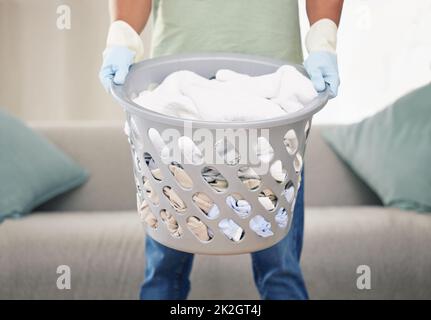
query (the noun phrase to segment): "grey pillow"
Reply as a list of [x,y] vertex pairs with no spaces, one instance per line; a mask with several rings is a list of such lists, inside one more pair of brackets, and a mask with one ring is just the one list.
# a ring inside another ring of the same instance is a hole
[[74,188],[85,182],[88,177],[88,173],[70,158],[44,138],[29,128],[19,120],[7,114],[0,109],[0,222],[9,217],[18,217],[28,213],[41,204],[58,195]]
[[323,136],[337,153],[352,169],[360,177],[375,191],[385,205],[423,212],[431,212],[431,83],[411,92],[395,101],[392,105],[375,115],[356,124],[336,127],[323,131]]

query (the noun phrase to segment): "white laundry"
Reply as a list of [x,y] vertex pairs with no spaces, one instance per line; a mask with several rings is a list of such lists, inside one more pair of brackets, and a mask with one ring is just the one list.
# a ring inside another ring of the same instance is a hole
[[[199,149],[189,137],[182,136],[178,140],[178,144],[184,155],[186,162],[195,164],[197,165],[203,163],[203,155]],[[218,171],[207,166],[202,174],[205,180],[218,191],[224,191],[227,187],[228,182]],[[241,167],[238,172],[239,179],[251,190],[253,190],[260,186],[261,180],[260,176],[250,167]],[[152,128],[148,131],[150,139],[161,156],[162,163],[169,163],[169,149],[164,142],[158,131]],[[273,156],[274,149],[265,138],[259,136],[256,152],[260,160],[264,162],[269,162]],[[172,173],[184,188],[191,188],[193,184],[190,178],[179,165],[170,164],[169,167]],[[224,156],[227,163],[234,164],[238,162],[239,158],[235,149],[227,144],[227,149],[216,144],[215,148],[220,152],[220,155]],[[280,160],[276,160],[270,167],[270,173],[277,182],[283,182],[287,176]],[[150,155],[146,153],[144,159],[154,177],[158,180],[164,179],[160,170]],[[130,127],[127,121],[124,128],[126,135],[130,138]]]
[[275,208],[277,204],[277,198],[275,194],[269,189],[264,189],[259,193],[258,198],[258,200],[266,210],[271,211],[273,211]]
[[274,155],[274,150],[269,142],[266,138],[261,136],[257,139],[257,143],[255,146],[255,151],[259,160],[265,163],[269,163],[273,157]]
[[250,218],[249,224],[250,228],[260,236],[263,237],[268,237],[274,235],[274,234],[271,229],[271,223],[267,221],[260,215],[256,215],[256,216],[251,219]]
[[205,194],[201,192],[198,192],[193,195],[192,199],[194,202],[208,218],[213,219],[217,218],[220,212],[218,206],[214,203],[212,199],[210,198]]
[[171,74],[165,78],[161,84],[152,90],[146,90],[141,92],[134,100],[134,102],[146,108],[159,113],[185,119],[201,119],[194,103],[190,98],[181,92],[181,85],[184,83],[192,82],[195,76],[200,77],[196,74],[189,71],[179,71]]
[[208,241],[212,239],[213,235],[212,231],[198,218],[194,216],[192,216],[187,219],[187,225],[192,233],[200,240],[203,241]]
[[299,144],[295,131],[292,129],[285,134],[283,141],[285,145],[288,152],[292,155],[297,151]]
[[274,208],[274,206],[270,199],[267,197],[259,197],[258,199],[259,201],[262,205],[263,206],[269,211],[273,210]]
[[220,211],[219,210],[218,206],[214,204],[210,209],[207,214],[208,218],[213,219],[217,218],[219,214]]
[[284,228],[287,226],[288,222],[288,215],[286,209],[282,208],[279,208],[275,216],[275,220],[280,228]]
[[233,144],[225,139],[218,141],[215,145],[215,149],[218,155],[223,159],[226,164],[231,165],[235,165],[239,163],[240,157],[239,153],[238,153]]
[[285,170],[283,170],[281,160],[277,160],[271,165],[270,169],[270,173],[273,178],[278,182],[280,183],[286,180],[287,174]]
[[[168,75],[159,86],[152,90],[143,91],[134,101],[139,104],[156,112],[181,118],[194,119],[200,119],[212,121],[259,120],[280,116],[288,112],[296,111],[316,97],[317,93],[309,80],[292,66],[282,66],[275,73],[254,77],[227,70],[219,70],[214,80],[209,80],[190,71],[179,71]],[[186,137],[181,137],[178,142],[187,163],[199,164],[203,163],[203,155],[190,138]],[[274,155],[274,149],[264,137],[258,137],[256,152],[261,162],[270,162]],[[168,162],[169,150],[159,133],[151,128],[148,133],[164,163]],[[216,146],[216,151],[223,156],[227,164],[236,164],[239,160],[239,156],[234,148],[228,145],[221,144]],[[277,160],[271,168],[271,175],[279,182],[284,181],[286,173],[281,167],[281,163]],[[126,134],[130,135],[133,128],[126,126]]]
[[148,131],[148,135],[150,139],[157,151],[161,158],[164,164],[168,162],[170,152],[163,139],[157,130],[151,127]]
[[201,118],[205,120],[218,121],[239,121],[260,120],[279,117],[285,115],[285,113],[278,104],[268,99],[255,95],[251,95],[246,92],[231,89],[222,82],[215,80],[208,80],[208,81],[196,83],[185,83],[182,87],[182,91],[184,95],[191,98],[195,105]]
[[209,121],[243,121],[260,120],[278,117],[301,109],[318,95],[310,81],[293,67],[288,65],[280,67],[275,73],[254,77],[227,70],[218,70],[215,79],[209,80],[190,71],[178,71],[171,74],[155,89],[143,91],[135,98],[134,102],[150,110],[167,115],[187,119],[199,119]]
[[311,81],[291,66],[283,66],[277,71],[282,73],[280,82],[280,86],[278,94],[275,98],[271,99],[275,102],[281,105],[286,112],[291,113],[301,110],[304,106],[312,101],[317,95],[317,93]]
[[212,167],[205,167],[202,171],[202,176],[207,183],[215,190],[218,192],[222,192],[226,190],[228,186],[228,182],[218,170]]
[[224,82],[231,89],[244,91],[252,95],[255,95],[269,99],[276,96],[279,90],[280,86],[280,79],[276,76],[280,75],[277,72],[254,77],[244,74],[239,73],[231,70],[225,69],[220,69],[216,74],[215,78],[219,81]]
[[293,201],[294,197],[295,190],[294,187],[293,183],[290,180],[286,185],[283,193],[287,202],[291,203]]
[[144,160],[152,174],[155,179],[159,181],[163,180],[163,176],[160,170],[157,166],[154,160],[150,154],[148,153],[144,153]]
[[244,233],[243,229],[231,219],[222,219],[218,224],[219,227],[224,234],[231,240],[235,242],[236,242],[240,241]]
[[252,168],[248,167],[241,167],[238,171],[238,177],[246,186],[249,190],[254,190],[258,188],[260,186],[261,182],[261,178]]
[[229,196],[226,198],[226,202],[229,207],[233,209],[235,213],[237,213],[240,218],[246,218],[249,214],[251,211],[251,205],[245,200],[241,199],[237,199],[233,196]]
[[[239,121],[260,120],[277,117],[289,113],[297,111],[316,97],[317,93],[314,89],[311,82],[293,67],[289,66],[282,66],[275,73],[254,77],[227,70],[219,70],[214,80],[209,80],[189,71],[179,71],[171,74],[158,86],[150,91],[143,91],[134,99],[136,103],[156,112],[181,118],[194,119],[200,119],[208,121]],[[178,139],[178,144],[188,162],[195,164],[203,164],[203,155],[199,149],[189,137],[182,137]],[[214,168],[206,167],[202,174],[203,178],[217,191],[222,192],[228,188],[228,181]],[[274,155],[274,150],[266,138],[259,136],[256,147],[256,153],[260,161],[270,163]],[[160,135],[154,128],[148,131],[150,139],[164,162],[169,163],[169,149]],[[261,178],[250,168],[238,171],[238,176],[245,185],[252,191],[261,185]],[[224,144],[216,144],[215,149],[218,154],[224,157],[226,164],[238,164],[239,156],[234,147]],[[247,217],[252,210],[247,200],[239,200],[229,196],[225,201],[241,217]],[[287,174],[280,160],[275,160],[270,167],[270,173],[277,182],[285,182]],[[275,209],[277,204],[277,197],[265,191],[259,194],[258,199],[265,209],[271,211]],[[233,220],[225,220],[222,224],[232,240],[238,238],[238,232],[242,237],[243,231]],[[165,190],[177,210],[184,211],[186,206],[172,190]],[[149,157],[144,158],[155,179],[161,180],[160,171],[156,166],[153,159]],[[173,174],[180,182],[185,181],[184,187],[192,187],[192,182],[184,178],[182,169],[175,168]],[[219,216],[219,209],[215,204],[207,207],[205,212],[209,218]],[[130,128],[126,123],[125,131],[128,136],[138,135],[139,132],[131,118]],[[294,188],[287,185],[284,194],[288,201],[294,205]],[[278,224],[288,224],[282,220],[288,218],[279,209]],[[266,221],[261,217],[252,222],[255,226]],[[292,149],[297,149],[297,142],[289,142],[288,147]],[[146,192],[155,197],[149,185],[145,184]],[[297,169],[302,166],[302,159],[296,159]]]
[[184,136],[183,136],[178,139],[178,144],[179,148],[183,154],[184,155],[184,159],[187,163],[197,165],[202,164],[204,159],[202,153],[190,137]]
[[271,100],[281,106],[285,112],[290,113],[295,112],[301,109],[318,95],[309,79],[308,79],[292,66],[284,65],[279,68],[275,73],[253,77],[228,70],[219,70],[216,75],[217,80],[225,82],[232,90],[241,90],[253,95],[257,95]]

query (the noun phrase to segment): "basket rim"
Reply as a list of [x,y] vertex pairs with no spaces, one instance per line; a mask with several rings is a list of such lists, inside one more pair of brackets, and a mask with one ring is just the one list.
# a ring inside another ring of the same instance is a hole
[[278,117],[263,120],[245,121],[234,121],[228,122],[185,119],[167,115],[161,114],[136,104],[126,93],[126,85],[130,75],[136,73],[149,69],[157,68],[157,66],[168,64],[174,64],[180,61],[197,62],[221,60],[248,62],[254,64],[268,65],[277,68],[283,65],[292,65],[303,74],[307,76],[306,72],[302,65],[288,63],[287,61],[253,55],[234,53],[201,53],[197,54],[178,54],[148,59],[133,65],[132,66],[126,79],[125,85],[116,85],[111,82],[110,91],[112,95],[122,106],[127,111],[155,122],[176,126],[192,126],[196,128],[256,128],[269,127],[285,125],[310,118],[324,107],[331,96],[328,85],[323,92],[318,93],[318,96],[302,109],[296,112]]

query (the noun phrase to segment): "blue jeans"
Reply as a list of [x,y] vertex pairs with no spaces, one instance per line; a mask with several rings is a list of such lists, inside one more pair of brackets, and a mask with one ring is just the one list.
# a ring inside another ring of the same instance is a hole
[[[254,277],[254,281],[262,299],[278,300],[297,299],[309,299],[299,263],[302,248],[304,221],[304,195],[302,182],[296,201],[291,229],[286,237],[275,245],[271,247],[251,254]],[[145,279],[141,287],[140,298],[144,300],[181,300],[186,299],[190,289],[190,282],[189,277],[192,267],[194,255],[169,248],[147,236],[146,241],[146,262]]]

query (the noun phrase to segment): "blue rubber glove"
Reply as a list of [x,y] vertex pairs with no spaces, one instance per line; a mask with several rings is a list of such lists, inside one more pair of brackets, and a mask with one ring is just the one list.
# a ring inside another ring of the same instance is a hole
[[99,78],[101,82],[104,87],[108,93],[112,80],[115,84],[120,85],[124,84],[124,83],[130,67],[133,63],[134,59],[136,53],[126,47],[122,46],[115,46],[106,49],[103,54],[103,63],[99,73]]
[[328,84],[332,99],[337,95],[340,82],[338,70],[337,58],[336,54],[330,52],[324,51],[314,51],[309,54],[308,58],[304,61],[304,66],[311,79],[316,91],[320,92],[325,90],[326,83]]

